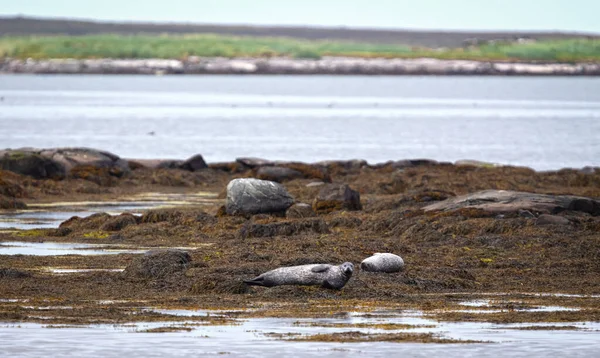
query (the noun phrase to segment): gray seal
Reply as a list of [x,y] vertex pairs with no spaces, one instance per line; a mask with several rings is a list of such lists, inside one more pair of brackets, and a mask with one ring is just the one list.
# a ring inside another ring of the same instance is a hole
[[404,263],[403,259],[399,256],[391,253],[375,253],[374,255],[367,258],[362,261],[360,266],[361,270],[371,272],[381,272],[390,273],[402,271],[404,267]]
[[278,268],[264,273],[251,280],[244,280],[245,284],[269,287],[284,285],[316,285],[330,289],[342,289],[352,275],[354,267],[351,262],[346,262],[338,266],[327,264],[312,264],[296,266]]

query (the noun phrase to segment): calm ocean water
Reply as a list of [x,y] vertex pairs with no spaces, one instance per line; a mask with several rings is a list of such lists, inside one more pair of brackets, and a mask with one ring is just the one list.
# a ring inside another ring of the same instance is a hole
[[412,158],[428,158],[448,161],[472,159],[528,166],[541,170],[600,164],[600,78],[464,77],[286,76],[61,76],[1,75],[0,83],[0,148],[82,146],[104,149],[127,158],[184,158],[200,152],[208,162],[229,161],[241,156],[256,156],[271,159],[308,161],[359,158],[374,162]]

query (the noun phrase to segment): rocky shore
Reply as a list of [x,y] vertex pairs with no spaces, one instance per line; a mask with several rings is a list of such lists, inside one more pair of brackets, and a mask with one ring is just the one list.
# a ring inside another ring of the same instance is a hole
[[[443,309],[456,308],[461,296],[479,297],[491,293],[524,303],[522,292],[566,293],[588,295],[600,294],[600,170],[592,168],[537,172],[531,169],[470,161],[443,163],[427,160],[400,160],[377,164],[356,160],[313,163],[280,162],[244,157],[228,163],[205,163],[200,154],[183,161],[145,161],[121,158],[114,154],[87,148],[4,150],[0,155],[0,215],[28,212],[26,207],[51,208],[50,204],[112,201],[141,193],[176,193],[182,197],[213,192],[214,201],[168,208],[160,207],[134,214],[101,212],[86,217],[74,216],[52,229],[0,230],[0,245],[12,242],[90,244],[135,251],[117,255],[59,256],[0,255],[0,298],[30,300],[28,308],[10,301],[0,302],[0,322],[40,322],[33,302],[62,302],[76,309],[45,312],[45,323],[127,322],[134,301],[162,307],[256,308],[247,314],[285,317],[330,316],[342,310],[379,306],[423,310],[441,320],[464,320],[506,322],[546,321],[559,322],[600,320],[597,296],[548,296],[543,303],[579,308],[568,312],[532,312],[510,309],[493,313],[451,313]],[[352,261],[356,271],[340,291],[314,287],[286,286],[268,288],[247,286],[242,282],[278,267],[311,264],[339,264]],[[394,253],[404,260],[400,272],[367,272],[358,268],[361,261],[377,252]],[[47,267],[96,270],[63,276],[47,273]],[[116,302],[110,310],[97,308],[97,300]],[[169,319],[145,315],[144,319]]]
[[490,75],[507,76],[511,75],[530,76],[600,76],[600,63],[529,63],[452,60],[442,60],[426,58],[408,59],[325,57],[318,59],[298,59],[278,57],[268,58],[202,58],[193,56],[184,61],[173,59],[70,59],[28,60],[10,59],[0,60],[0,73],[69,74],[148,74],[152,75],[169,74],[285,74],[308,75],[322,74],[333,75]]

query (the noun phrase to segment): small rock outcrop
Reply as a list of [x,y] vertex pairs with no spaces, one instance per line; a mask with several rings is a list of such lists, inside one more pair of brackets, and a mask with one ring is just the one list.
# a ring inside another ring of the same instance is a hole
[[127,161],[126,161],[111,153],[89,148],[55,148],[47,149],[21,148],[19,149],[8,149],[0,151],[0,168],[24,175],[27,175],[37,179],[61,179],[70,174],[74,169],[89,168],[101,168],[106,169],[109,174],[113,176],[120,176],[130,171]]
[[492,213],[499,213],[518,212],[523,210],[527,210],[533,213],[555,214],[567,210],[584,212],[594,215],[600,215],[600,202],[591,198],[574,196],[560,195],[550,195],[522,192],[499,190],[485,190],[465,195],[459,196],[429,205],[423,208],[424,211],[450,211],[462,209],[480,209]]
[[320,213],[326,213],[341,210],[362,210],[362,206],[360,200],[360,195],[357,191],[353,190],[346,184],[326,184],[320,191],[318,195],[314,200],[312,206],[315,212]]
[[536,220],[536,225],[540,226],[549,225],[569,225],[570,221],[566,218],[561,216],[556,215],[542,214]]
[[294,199],[281,184],[275,182],[251,178],[242,178],[231,180],[227,186],[226,203],[226,212],[230,215],[251,215],[263,213],[276,213],[285,212],[294,203]]
[[186,270],[191,262],[191,258],[188,252],[181,250],[156,250],[150,251],[143,255],[136,257],[126,268],[124,272],[125,276],[129,277],[151,279],[162,279]]
[[198,154],[193,156],[186,160],[182,163],[179,166],[180,169],[191,171],[195,171],[203,169],[208,168],[208,167],[202,156],[203,155]]

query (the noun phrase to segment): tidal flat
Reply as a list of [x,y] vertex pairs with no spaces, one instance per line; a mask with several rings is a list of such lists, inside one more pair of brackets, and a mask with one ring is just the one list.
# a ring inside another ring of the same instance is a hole
[[[120,177],[103,170],[68,175],[61,180],[38,179],[0,170],[0,190],[7,203],[20,202],[19,209],[3,209],[0,220],[10,220],[17,213],[45,214],[76,209],[75,216],[42,228],[5,227],[0,232],[0,335],[10,339],[19,326],[38,331],[47,328],[84,332],[101,327],[105,335],[116,330],[145,334],[230,340],[280,342],[274,347],[318,344],[319,349],[357,349],[367,342],[382,344],[380,352],[386,352],[388,345],[438,343],[479,347],[527,342],[534,346],[551,331],[566,340],[588,339],[591,347],[600,322],[600,209],[595,198],[600,196],[600,171],[567,169],[540,173],[528,168],[469,163],[460,165],[427,161],[408,161],[369,165],[360,161],[313,164],[295,163],[268,163],[302,173],[292,178],[277,178],[298,203],[313,204],[321,189],[331,183],[344,183],[360,193],[361,210],[346,210],[334,205],[304,217],[285,213],[230,216],[224,209],[227,183],[233,178],[260,177],[266,173],[247,161],[214,164],[197,171],[129,165],[133,169]],[[248,287],[241,281],[277,267],[314,263],[354,262],[356,271],[342,290],[298,286]],[[548,211],[545,206],[503,208],[469,207],[450,210],[427,210],[430,205],[482,190],[506,190],[548,195],[584,197],[570,207]],[[146,252],[172,248],[188,252],[190,260],[178,266],[157,266],[142,275],[135,265]],[[403,256],[406,269],[397,273],[373,273],[360,271],[357,264],[375,252],[391,252]],[[138,201],[147,196],[154,202],[139,209],[108,212],[96,203]],[[10,249],[29,245],[50,250],[49,246],[66,245],[70,250],[49,255],[11,254]],[[225,342],[209,352],[228,352]],[[351,344],[326,348],[332,342]],[[242,349],[233,345],[230,352]]]

